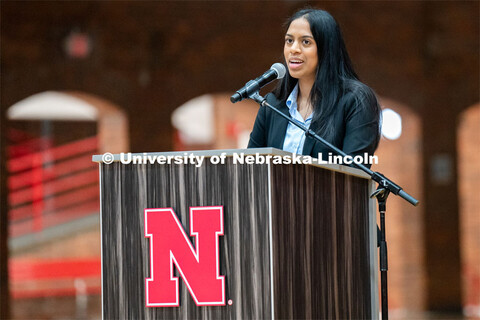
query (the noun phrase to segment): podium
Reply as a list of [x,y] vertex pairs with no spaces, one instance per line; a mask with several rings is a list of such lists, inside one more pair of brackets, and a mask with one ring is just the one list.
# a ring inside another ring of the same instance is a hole
[[[339,165],[287,163],[290,153],[271,148],[240,150],[223,150],[134,154],[130,156],[114,155],[112,164],[103,163],[101,155],[94,155],[92,160],[99,163],[101,206],[102,274],[103,319],[378,319],[378,277],[375,202],[368,197],[376,188],[367,175],[356,169]],[[176,300],[162,304],[161,295],[176,291]],[[163,274],[162,268],[170,268],[170,274]],[[273,159],[282,159],[281,163],[273,163]]]

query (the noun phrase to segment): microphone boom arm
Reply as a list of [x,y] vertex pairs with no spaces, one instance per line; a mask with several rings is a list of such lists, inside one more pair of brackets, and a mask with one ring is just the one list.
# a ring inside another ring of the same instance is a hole
[[[280,111],[268,103],[265,98],[261,96],[258,91],[258,90],[249,95],[249,98],[254,100],[261,105],[269,108],[305,132],[306,136],[309,136],[320,142],[336,153],[344,157],[348,156],[347,154],[325,140],[310,129],[305,126],[297,120],[290,117]],[[362,164],[353,162],[352,165],[368,174],[371,178],[373,180],[378,183],[381,187],[386,189],[394,194],[399,196],[416,207],[419,203],[419,201],[407,193],[399,186],[379,172],[374,172]]]

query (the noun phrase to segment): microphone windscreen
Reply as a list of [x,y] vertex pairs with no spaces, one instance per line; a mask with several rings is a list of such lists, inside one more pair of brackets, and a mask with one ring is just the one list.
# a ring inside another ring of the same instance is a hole
[[286,72],[286,70],[285,66],[281,63],[276,63],[272,65],[270,69],[274,69],[277,74],[277,79],[281,79],[285,76]]

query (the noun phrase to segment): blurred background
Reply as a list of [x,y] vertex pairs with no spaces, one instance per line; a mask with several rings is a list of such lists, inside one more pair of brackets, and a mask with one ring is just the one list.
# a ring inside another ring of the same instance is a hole
[[164,1],[1,1],[1,104],[0,319],[101,319],[101,291],[98,168],[91,160],[91,154],[206,149],[245,148],[257,109],[252,101],[230,104],[229,96],[246,82],[263,73],[275,62],[282,61],[284,31],[282,25],[286,18],[298,9],[309,5],[329,11],[339,23],[356,70],[362,80],[376,91],[384,111],[383,136],[377,153],[380,163],[372,168],[385,174],[422,201],[416,208],[391,195],[387,209],[387,239],[389,247],[389,306],[391,319],[479,318],[480,314],[480,189],[479,1],[328,1],[322,2],[286,1],[212,1],[206,2]]

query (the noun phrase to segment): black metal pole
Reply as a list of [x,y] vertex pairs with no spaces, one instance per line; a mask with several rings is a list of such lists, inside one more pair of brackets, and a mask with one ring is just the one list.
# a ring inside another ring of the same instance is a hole
[[382,306],[381,309],[382,315],[382,319],[384,320],[388,319],[388,283],[387,279],[388,263],[388,259],[387,244],[385,240],[385,212],[380,212],[381,226],[381,232],[382,238],[380,244],[380,255],[381,287],[381,302]]
[[379,186],[375,192],[370,196],[376,198],[378,203],[379,210],[380,216],[380,248],[379,252],[380,256],[381,287],[381,304],[382,320],[388,319],[388,283],[387,279],[388,265],[388,255],[386,237],[385,217],[386,209],[386,201],[390,192],[389,190]]

